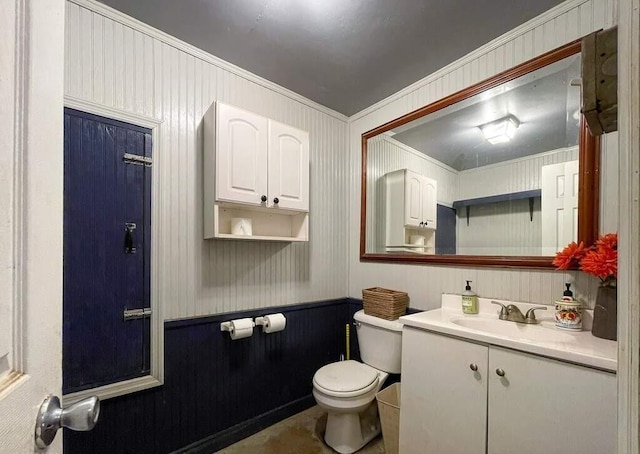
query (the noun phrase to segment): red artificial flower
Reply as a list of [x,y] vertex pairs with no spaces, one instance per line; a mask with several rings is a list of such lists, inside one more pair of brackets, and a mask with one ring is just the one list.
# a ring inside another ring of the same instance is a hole
[[590,250],[580,262],[582,271],[595,276],[602,280],[614,278],[617,278],[617,250],[606,247],[597,247],[594,249]]
[[586,251],[583,241],[579,244],[572,242],[566,247],[561,251],[557,253],[555,258],[553,261],[553,265],[557,267],[557,269],[566,270],[574,267],[578,265],[580,261],[584,256]]
[[610,233],[605,235],[604,235],[599,239],[595,243],[597,248],[604,248],[612,250],[617,250],[617,241],[618,243],[617,233]]
[[584,272],[597,277],[601,280],[601,285],[616,285],[617,273],[617,233],[612,233],[601,236],[592,247],[585,248],[583,243],[577,244],[574,242],[570,243],[563,251],[557,253],[553,263],[558,269],[565,270],[578,266]]

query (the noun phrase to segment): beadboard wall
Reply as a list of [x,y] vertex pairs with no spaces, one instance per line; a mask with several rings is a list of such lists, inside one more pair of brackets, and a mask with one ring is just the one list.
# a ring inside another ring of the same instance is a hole
[[[617,19],[616,0],[569,0],[474,51],[455,62],[350,118],[349,127],[349,152],[350,164],[349,187],[349,297],[360,297],[361,289],[377,285],[409,291],[413,308],[430,309],[440,306],[440,294],[462,292],[465,279],[473,280],[475,289],[481,296],[547,304],[553,302],[562,292],[564,282],[574,282],[576,296],[592,307],[597,287],[597,281],[579,272],[557,272],[553,271],[386,264],[359,262],[361,135],[373,128],[546,52],[599,29],[614,26]],[[617,132],[603,137],[601,176],[600,232],[618,231],[618,189]]]
[[[343,297],[347,294],[346,227],[348,183],[347,118],[175,39],[91,0],[73,0],[66,3],[65,95],[89,102],[161,120],[161,147],[154,150],[154,157],[158,157],[160,195],[153,203],[159,214],[159,268],[156,274],[160,283],[159,293],[167,320]],[[270,242],[203,240],[202,115],[215,99],[231,104],[307,131],[310,135],[310,242],[293,244]]]
[[[481,255],[539,255],[542,247],[542,222],[541,199],[537,198],[534,202],[534,210],[531,218],[528,198],[507,203],[475,206],[470,208],[470,219],[467,226],[466,210],[458,210],[456,223],[458,254]],[[537,189],[541,189],[542,166],[578,160],[578,147],[569,147],[535,155],[471,169],[460,172],[458,182],[458,199],[462,200]]]
[[512,160],[462,171],[459,174],[457,199],[462,200],[537,189],[541,189],[542,171],[543,166],[578,160],[578,147],[569,147]]

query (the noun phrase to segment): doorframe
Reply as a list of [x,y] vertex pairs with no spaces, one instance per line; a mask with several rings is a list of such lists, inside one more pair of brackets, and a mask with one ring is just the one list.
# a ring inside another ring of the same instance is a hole
[[103,400],[159,386],[164,383],[164,305],[158,276],[161,239],[160,212],[161,208],[159,179],[160,173],[162,120],[106,106],[93,102],[66,95],[64,99],[64,107],[69,108],[150,129],[152,136],[152,162],[151,171],[152,175],[151,192],[151,236],[150,305],[151,309],[150,330],[150,371],[148,375],[63,395],[62,400],[65,406],[87,397],[96,395]]
[[620,207],[618,220],[620,245],[619,249],[618,310],[618,367],[617,371],[618,385],[618,454],[635,453],[640,451],[640,366],[640,249],[640,185],[638,179],[640,168],[640,48],[640,0],[619,0],[617,9],[618,17],[618,83],[619,179],[618,183]]

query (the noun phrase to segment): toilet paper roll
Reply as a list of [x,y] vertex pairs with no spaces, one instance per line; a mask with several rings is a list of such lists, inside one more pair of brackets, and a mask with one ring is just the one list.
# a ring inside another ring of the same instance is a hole
[[231,218],[231,233],[235,235],[245,235],[249,236],[252,235],[252,220],[249,218]]
[[264,320],[263,331],[266,333],[272,333],[284,330],[286,326],[286,320],[285,316],[281,313],[274,313],[276,314],[271,314],[264,316]]
[[232,340],[235,340],[244,338],[249,337],[253,334],[253,330],[254,324],[252,318],[245,318],[243,319],[237,319],[231,321],[231,325],[230,336]]

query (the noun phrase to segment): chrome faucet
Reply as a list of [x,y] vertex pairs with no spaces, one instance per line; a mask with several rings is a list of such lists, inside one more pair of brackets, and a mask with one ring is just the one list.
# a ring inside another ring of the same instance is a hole
[[491,301],[492,304],[500,305],[501,307],[499,317],[500,320],[512,321],[518,323],[535,324],[539,323],[535,316],[535,310],[547,310],[547,306],[542,306],[534,307],[528,310],[525,316],[518,307],[513,304],[505,305],[499,302],[495,301]]

